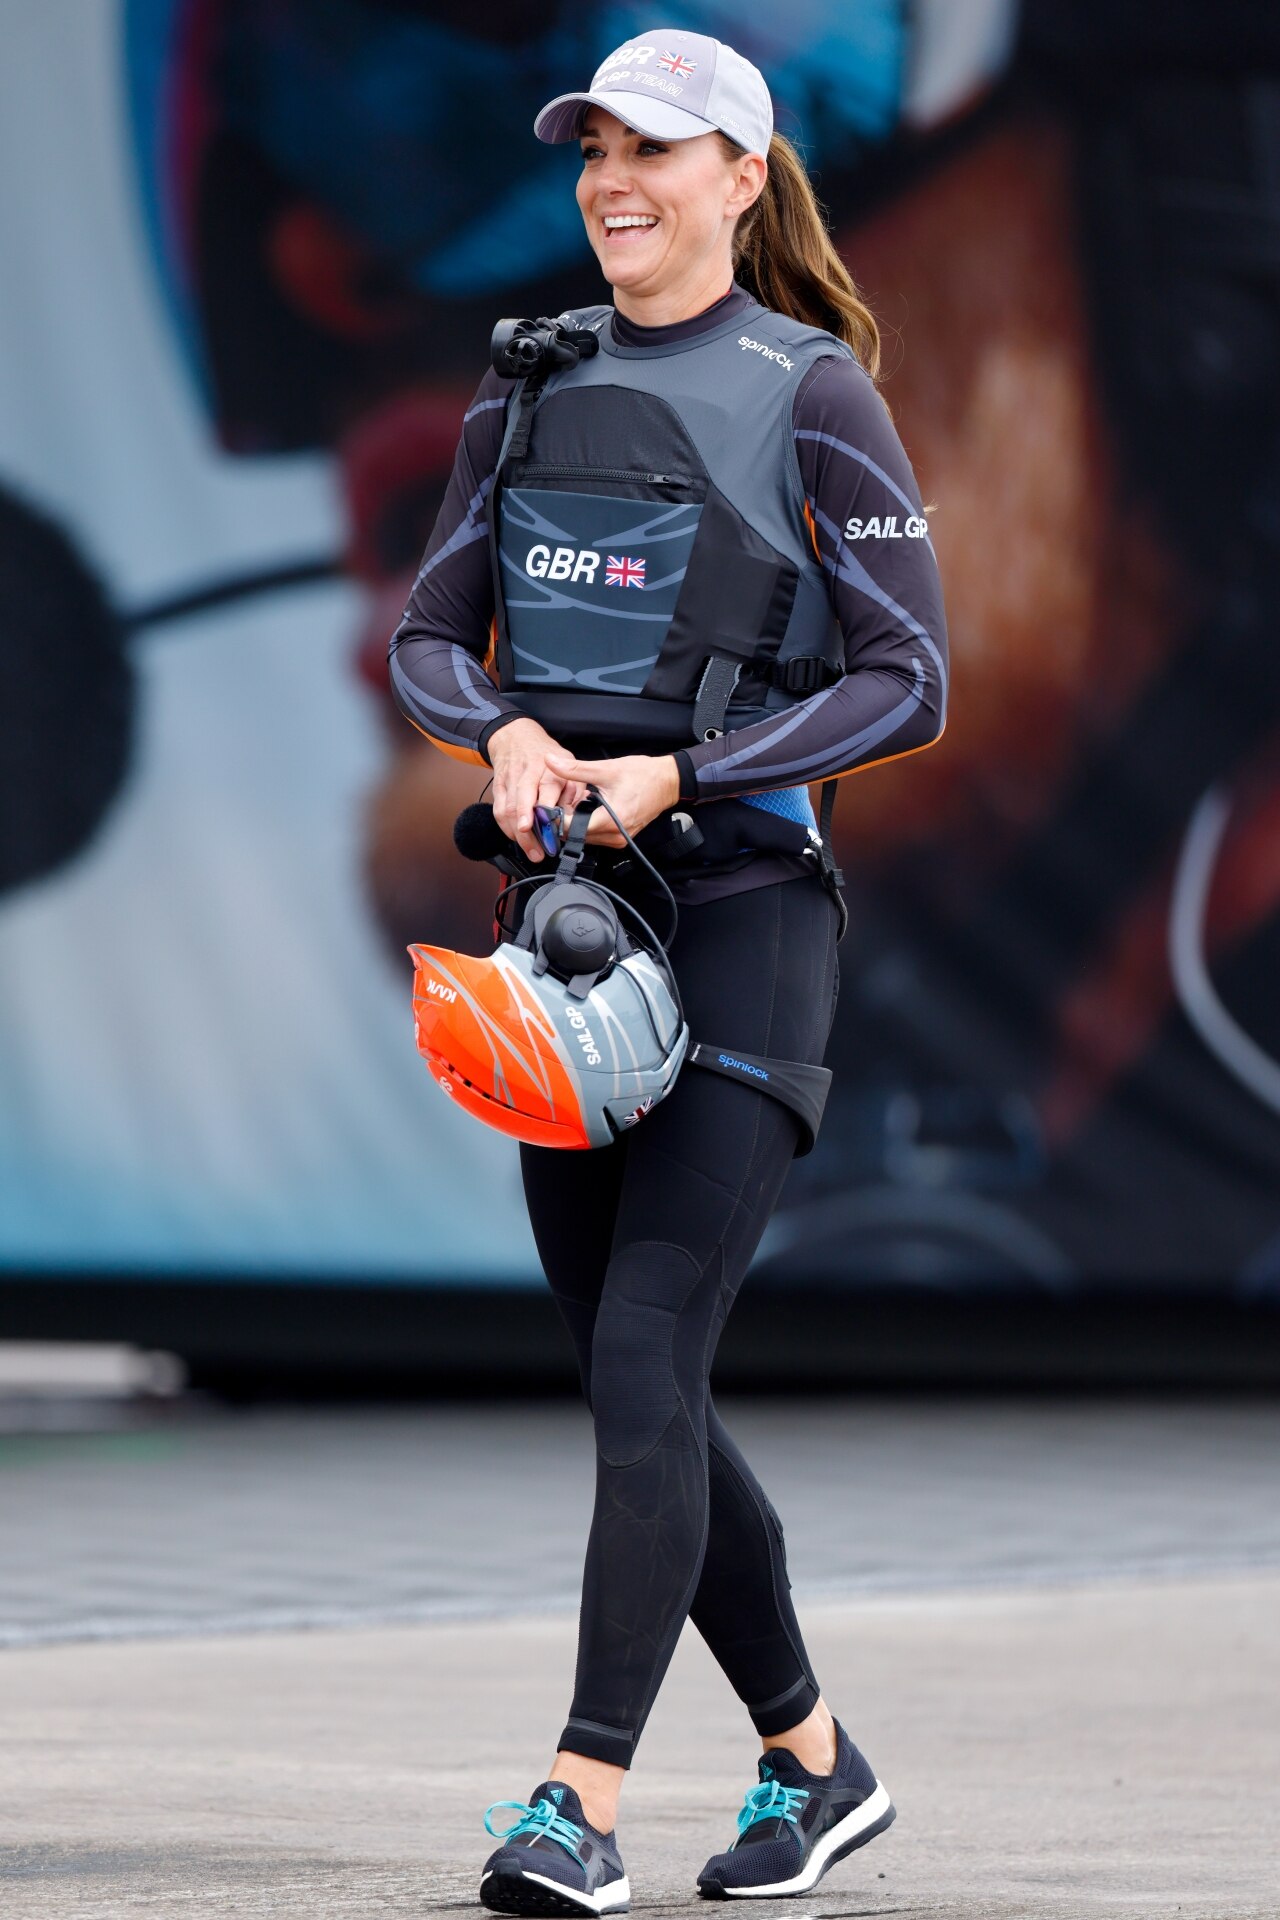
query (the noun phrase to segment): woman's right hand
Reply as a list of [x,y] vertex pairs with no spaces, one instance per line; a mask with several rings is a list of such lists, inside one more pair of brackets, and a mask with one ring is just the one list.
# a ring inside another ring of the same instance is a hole
[[533,717],[523,716],[497,729],[490,737],[488,755],[494,771],[492,804],[496,823],[533,863],[547,857],[533,825],[534,805],[572,810],[587,793],[583,782],[565,779],[546,764],[546,754],[560,746]]

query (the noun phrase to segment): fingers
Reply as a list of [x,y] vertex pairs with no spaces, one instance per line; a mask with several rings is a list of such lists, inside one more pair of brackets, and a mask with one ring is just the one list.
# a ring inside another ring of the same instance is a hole
[[[587,796],[587,779],[569,773],[579,763],[540,729],[524,731],[524,723],[515,723],[494,736],[502,751],[494,754],[493,809],[496,823],[534,864],[548,858],[538,835],[533,815],[534,806],[560,807],[569,813]],[[593,769],[597,763],[581,763]]]
[[[636,833],[660,808],[649,791],[654,762],[644,756],[626,756],[604,761],[580,760],[544,735],[525,744],[524,739],[512,739],[494,780],[494,815],[502,830],[515,840],[530,861],[537,864],[546,858],[533,818],[534,806],[560,806],[568,815],[587,797],[588,787],[600,791],[629,832]],[[622,849],[627,843],[623,833],[603,807],[597,806],[591,813],[585,838],[591,844]]]
[[[569,811],[586,798],[589,787],[604,790],[606,798],[617,806],[610,786],[616,781],[619,762],[578,760],[567,750],[558,747],[547,753],[547,764],[565,780],[565,795],[559,803]],[[591,818],[587,837],[599,843],[621,845],[626,844],[612,828],[612,838],[605,841],[597,822],[608,822],[608,815],[598,808]]]
[[534,828],[533,807],[539,803],[540,788],[545,777],[544,756],[540,753],[510,754],[495,774],[493,805],[495,820],[504,833],[515,841],[529,860],[536,863],[544,858],[544,850]]
[[[557,746],[548,751],[546,758],[549,771],[563,783],[558,802],[568,817],[587,798],[589,786],[597,786],[611,772],[616,763],[576,760],[568,750]],[[590,817],[587,838],[599,844],[624,845],[603,809],[597,807]],[[602,821],[610,830],[610,836],[606,839],[600,827]]]
[[[629,802],[627,791],[628,765],[626,758],[598,761],[576,759],[568,750],[558,747],[547,754],[548,765],[573,784],[577,800],[585,798],[589,786],[601,792],[625,824],[628,820]],[[586,840],[590,844],[621,848],[628,843],[604,807],[596,807],[589,818]]]
[[602,778],[607,778],[611,770],[616,769],[616,763],[577,760],[568,750],[557,747],[547,753],[547,762],[563,779],[573,779],[585,784],[598,785]]

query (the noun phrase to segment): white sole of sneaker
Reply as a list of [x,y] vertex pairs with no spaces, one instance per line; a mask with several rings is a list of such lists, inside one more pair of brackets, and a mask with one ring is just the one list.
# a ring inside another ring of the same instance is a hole
[[[600,1915],[627,1909],[630,1903],[629,1879],[626,1875],[602,1888],[595,1895],[576,1891],[558,1880],[521,1868],[519,1878],[521,1882],[533,1884],[546,1889],[561,1902],[569,1904],[585,1913]],[[491,1876],[492,1869],[483,1875],[480,1883],[481,1889]]]
[[611,1912],[627,1907],[630,1901],[629,1879],[626,1875],[602,1888],[595,1894],[579,1893],[550,1878],[525,1870],[523,1878],[539,1883],[565,1896],[588,1912],[599,1914]]
[[875,1789],[862,1804],[826,1833],[815,1845],[800,1874],[790,1880],[761,1886],[725,1887],[719,1890],[725,1898],[778,1897],[802,1893],[811,1889],[829,1868],[848,1853],[867,1842],[890,1825],[895,1816],[895,1810],[886,1789],[877,1781]]

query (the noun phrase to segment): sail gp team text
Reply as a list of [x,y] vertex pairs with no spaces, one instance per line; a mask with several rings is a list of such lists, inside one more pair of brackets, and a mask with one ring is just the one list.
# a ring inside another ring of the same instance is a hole
[[911,538],[927,538],[928,528],[926,519],[922,516],[908,516],[900,528],[896,514],[866,519],[851,517],[845,524],[844,537],[849,540]]

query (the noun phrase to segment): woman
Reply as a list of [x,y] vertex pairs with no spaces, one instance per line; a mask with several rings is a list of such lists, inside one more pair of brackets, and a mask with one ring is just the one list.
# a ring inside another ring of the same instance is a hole
[[[937,574],[915,479],[874,386],[878,334],[830,240],[795,151],[776,134],[764,78],[731,49],[705,36],[663,29],[627,42],[600,67],[589,90],[552,100],[535,125],[541,139],[581,145],[577,203],[615,304],[567,318],[599,339],[599,352],[509,406],[513,383],[488,375],[466,417],[454,475],[392,652],[392,682],[402,711],[450,754],[492,766],[494,818],[533,864],[543,859],[533,808],[575,805],[594,786],[631,833],[668,831],[674,809],[702,822],[716,859],[687,854],[667,869],[683,912],[671,953],[692,1034],[756,1054],[820,1064],[835,1007],[837,907],[812,858],[765,827],[790,820],[817,840],[806,785],[931,745],[944,724],[947,649]],[[717,1340],[799,1142],[797,1117],[762,1089],[687,1070],[665,1102],[609,1148],[578,1154],[522,1145],[522,1177],[540,1257],[573,1342],[596,1429],[598,1491],[586,1559],[575,1694],[549,1775],[513,1813],[481,1878],[485,1905],[519,1914],[622,1911],[630,1894],[614,1831],[620,1787],[685,1618],[692,1617],[749,1713],[764,1749],[731,1846],[704,1866],[698,1888],[710,1897],[797,1894],[893,1819],[887,1794],[822,1698],[792,1606],[779,1518],[711,1404],[707,1377]],[[634,885],[621,833],[599,807],[588,831],[599,878]],[[499,692],[483,664],[494,615]]]

